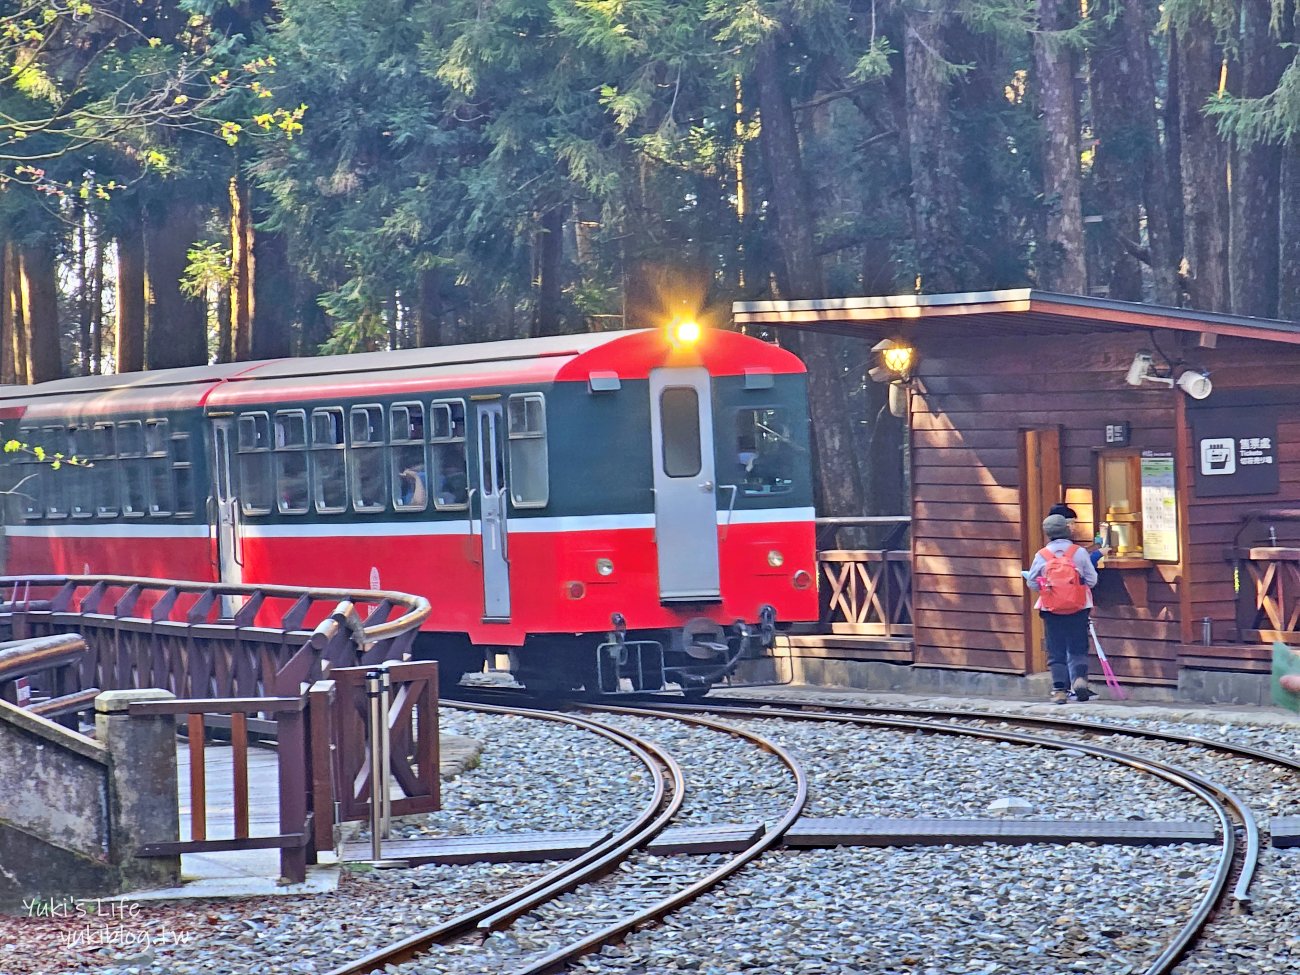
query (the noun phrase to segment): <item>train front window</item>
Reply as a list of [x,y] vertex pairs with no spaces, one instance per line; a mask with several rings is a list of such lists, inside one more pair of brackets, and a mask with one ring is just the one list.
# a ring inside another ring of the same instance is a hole
[[544,397],[541,393],[513,394],[508,399],[509,483],[512,504],[516,507],[542,507],[547,504],[549,494],[548,461]]
[[318,513],[339,513],[345,510],[347,505],[347,480],[345,460],[345,443],[344,416],[342,408],[321,408],[313,411],[311,425],[311,478],[314,491],[314,503]]
[[390,410],[391,434],[390,462],[391,484],[395,507],[402,511],[421,511],[427,507],[428,493],[428,478],[426,466],[425,417],[423,403],[406,403],[393,405]]
[[308,480],[306,415],[302,410],[278,411],[275,417],[275,438],[274,459],[277,493],[277,508],[282,514],[300,514],[308,511],[310,495]]
[[789,493],[792,489],[794,469],[794,442],[790,435],[790,428],[785,408],[745,408],[737,411],[735,448],[736,478],[743,494],[753,496]]
[[350,482],[353,507],[357,512],[378,512],[385,508],[387,501],[387,482],[384,459],[384,411],[380,405],[352,407],[350,414]]
[[702,468],[700,417],[698,394],[694,387],[667,387],[661,392],[660,401],[662,424],[662,460],[664,473],[670,477],[686,477],[698,475]]
[[434,481],[433,502],[438,510],[464,509],[468,503],[468,487],[466,445],[466,420],[464,404],[461,400],[432,402],[430,406],[431,458]]
[[248,515],[267,514],[272,510],[273,487],[271,446],[273,442],[269,415],[263,413],[243,414],[238,418],[237,435],[239,495],[243,512]]

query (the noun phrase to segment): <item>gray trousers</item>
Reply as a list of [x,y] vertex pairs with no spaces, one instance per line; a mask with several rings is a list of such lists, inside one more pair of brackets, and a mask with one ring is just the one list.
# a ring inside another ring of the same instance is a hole
[[1088,677],[1089,629],[1090,609],[1085,609],[1074,614],[1057,614],[1039,611],[1044,623],[1048,658],[1054,689],[1069,689],[1075,679]]

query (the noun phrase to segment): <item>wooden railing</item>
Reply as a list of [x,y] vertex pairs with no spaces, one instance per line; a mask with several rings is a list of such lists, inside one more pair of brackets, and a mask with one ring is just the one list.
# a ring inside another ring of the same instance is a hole
[[[185,716],[189,748],[190,838],[146,844],[140,852],[141,856],[166,856],[187,853],[280,849],[280,876],[291,884],[304,882],[307,864],[316,862],[317,845],[309,803],[308,773],[313,761],[305,726],[305,713],[310,695],[304,694],[293,697],[205,700],[165,700],[130,703],[128,711],[132,717],[168,715]],[[250,714],[270,715],[275,724],[278,773],[279,834],[250,836],[250,816],[248,756],[248,723]],[[208,838],[205,714],[229,717],[233,767],[233,793],[231,835]],[[323,814],[331,815],[327,805]]]
[[401,593],[202,583],[118,577],[68,576],[0,577],[0,631],[7,628],[15,639],[77,631],[90,647],[81,662],[80,686],[107,690],[156,687],[172,691],[179,698],[245,698],[299,694],[303,686],[325,676],[326,666],[361,666],[404,657],[430,608],[426,599]]
[[[904,548],[881,549],[830,549],[819,552],[821,612],[820,623],[824,631],[836,634],[852,634],[899,638],[911,637],[913,630],[911,550]],[[899,546],[910,518],[890,517],[817,519],[819,533],[847,528],[892,529],[889,541]]]
[[1237,606],[1237,625],[1238,639],[1243,642],[1271,643],[1276,640],[1293,643],[1300,642],[1300,548],[1267,546],[1236,548],[1230,552],[1238,577]]

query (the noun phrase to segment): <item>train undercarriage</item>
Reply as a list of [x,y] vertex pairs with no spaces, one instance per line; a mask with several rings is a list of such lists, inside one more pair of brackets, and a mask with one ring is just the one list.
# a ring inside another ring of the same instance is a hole
[[[635,630],[627,628],[620,613],[614,615],[612,628],[604,634],[542,634],[529,636],[522,647],[507,647],[512,677],[536,694],[563,695],[578,692],[603,696],[629,692],[656,691],[676,686],[688,698],[703,697],[713,685],[731,675],[743,659],[753,658],[772,645],[778,623],[771,606],[762,607],[757,625],[738,620],[727,627],[701,616],[676,629]],[[465,673],[482,671],[487,648],[474,645],[462,634],[423,634],[413,656],[440,661],[444,689],[455,687]]]

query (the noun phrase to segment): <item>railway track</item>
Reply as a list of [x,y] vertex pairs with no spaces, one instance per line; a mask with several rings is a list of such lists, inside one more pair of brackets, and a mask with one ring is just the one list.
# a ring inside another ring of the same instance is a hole
[[[656,795],[641,816],[605,843],[519,890],[335,970],[331,975],[357,975],[415,959],[439,946],[445,946],[435,960],[439,971],[498,971],[532,975],[562,970],[580,958],[627,937],[630,932],[667,917],[720,885],[777,845],[805,807],[808,777],[794,757],[768,737],[744,727],[749,722],[795,721],[850,724],[896,732],[924,733],[1091,756],[1158,778],[1189,793],[1210,810],[1219,831],[1218,856],[1208,882],[1189,915],[1143,970],[1143,975],[1163,975],[1174,970],[1219,911],[1249,909],[1249,891],[1260,855],[1260,835],[1254,812],[1232,789],[1173,763],[1094,743],[1096,735],[1125,736],[1298,770],[1300,763],[1259,749],[1174,733],[1068,719],[917,708],[860,707],[717,697],[705,705],[684,705],[679,699],[655,699],[653,707],[585,704],[583,716],[526,709],[550,720],[565,720],[621,743],[654,771]],[[783,814],[742,852],[726,859],[650,856],[643,849],[672,822],[680,822],[691,779],[643,726],[647,722],[688,721],[693,729],[736,735],[782,762],[793,778],[795,795]],[[502,703],[521,696],[499,690],[474,695],[480,702],[458,704],[487,713],[526,713]],[[1052,737],[987,726],[992,723],[1049,727],[1070,737]],[[578,917],[584,919],[583,935],[562,934]]]

